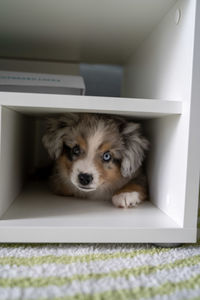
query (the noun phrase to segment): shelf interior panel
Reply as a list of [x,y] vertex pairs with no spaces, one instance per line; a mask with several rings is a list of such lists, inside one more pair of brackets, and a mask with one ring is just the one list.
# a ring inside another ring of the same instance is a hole
[[[6,1],[1,5],[0,16],[1,23],[0,34],[1,41],[0,56],[8,58],[21,58],[43,60],[65,61],[70,62],[92,62],[121,64],[130,56],[133,50],[151,31],[177,0],[130,0],[118,1],[112,0],[107,3],[107,1],[80,0],[76,1],[70,0],[66,1],[58,0],[57,1],[47,0],[27,3],[27,0],[20,0],[11,4],[10,1]],[[23,16],[26,11],[26,17]]]

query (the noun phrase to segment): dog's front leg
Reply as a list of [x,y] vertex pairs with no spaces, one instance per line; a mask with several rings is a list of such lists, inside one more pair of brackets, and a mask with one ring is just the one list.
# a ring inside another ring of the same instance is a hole
[[115,193],[112,198],[112,201],[115,206],[121,208],[129,208],[137,206],[140,203],[144,200],[145,200],[147,196],[146,189],[144,186],[137,184],[136,184],[133,182],[129,182],[129,183],[124,186],[124,187],[117,191]]

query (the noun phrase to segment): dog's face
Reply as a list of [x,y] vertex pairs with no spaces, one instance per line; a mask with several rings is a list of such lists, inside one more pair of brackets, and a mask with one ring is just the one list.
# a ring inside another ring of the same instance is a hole
[[139,125],[131,122],[127,122],[123,119],[119,118],[112,118],[103,115],[77,114],[68,114],[58,119],[49,119],[46,133],[43,139],[43,143],[48,150],[51,157],[57,161],[58,169],[63,180],[66,178],[79,190],[86,193],[97,190],[101,187],[111,187],[117,184],[125,177],[131,177],[141,165],[144,155],[144,151],[147,149],[148,143],[146,139],[140,135]]
[[116,145],[109,141],[104,134],[97,129],[93,134],[85,137],[80,135],[74,137],[72,141],[64,144],[63,149],[63,153],[58,160],[61,165],[62,171],[67,173],[70,177],[72,183],[80,190],[86,192],[94,191],[100,186],[107,184],[112,184],[119,180],[121,176],[120,167],[120,161],[121,157]]

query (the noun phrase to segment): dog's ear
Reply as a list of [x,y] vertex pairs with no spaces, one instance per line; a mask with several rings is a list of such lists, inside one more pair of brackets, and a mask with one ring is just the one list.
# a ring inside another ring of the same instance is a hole
[[149,143],[146,138],[142,136],[141,131],[141,127],[139,124],[131,122],[126,122],[128,123],[123,124],[121,128],[121,133],[122,135],[123,147],[121,169],[121,173],[123,177],[129,177],[133,175],[142,164],[145,155],[145,151],[149,148]]
[[71,114],[64,115],[56,119],[57,118],[48,118],[46,121],[46,131],[42,139],[43,144],[46,149],[47,149],[49,154],[52,159],[56,159],[61,155],[63,148],[63,140],[67,140],[68,136],[71,132],[71,128],[79,121],[79,115],[70,113]]

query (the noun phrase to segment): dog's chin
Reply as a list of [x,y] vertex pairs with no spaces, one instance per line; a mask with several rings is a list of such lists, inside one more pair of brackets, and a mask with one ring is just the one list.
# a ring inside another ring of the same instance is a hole
[[87,192],[85,193],[96,191],[97,188],[95,187],[86,187],[78,185],[75,184],[75,187],[79,190],[83,192]]
[[76,186],[80,191],[88,193],[89,192],[97,191],[96,190],[96,188],[94,188],[90,187],[92,188],[88,187]]

